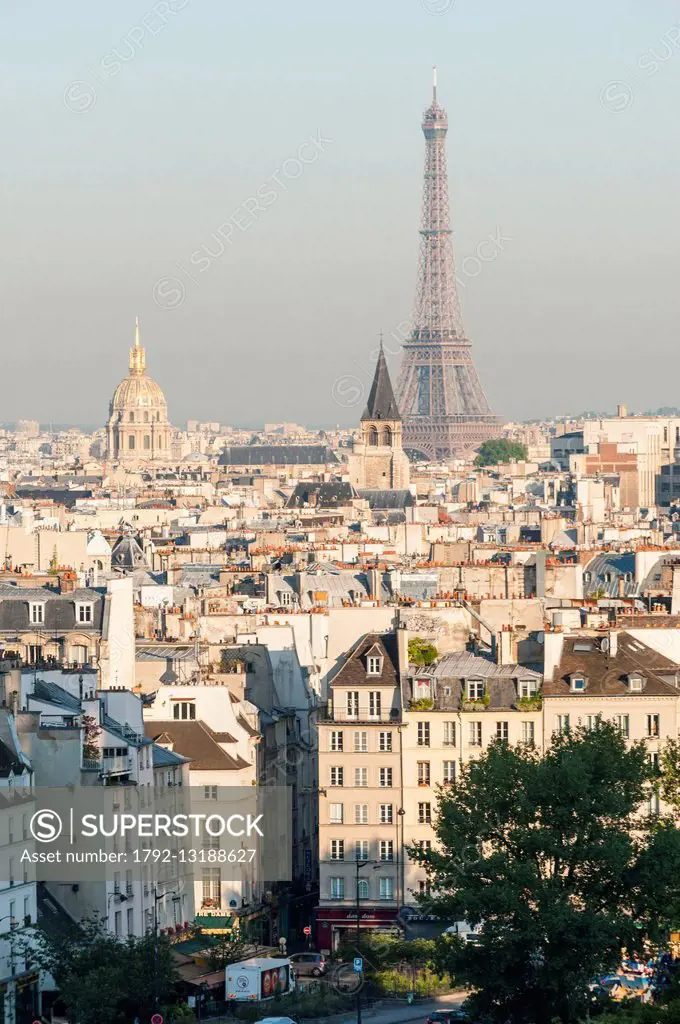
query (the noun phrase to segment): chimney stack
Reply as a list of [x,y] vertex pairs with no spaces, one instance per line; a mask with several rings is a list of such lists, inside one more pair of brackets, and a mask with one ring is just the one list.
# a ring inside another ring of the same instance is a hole
[[627,407],[623,404],[619,404],[617,407],[617,416],[620,418],[627,418]]
[[617,654],[618,646],[618,630],[611,630],[609,634],[609,655],[611,658],[615,658]]
[[675,564],[672,569],[671,609],[671,614],[674,615],[680,614],[680,564]]
[[60,573],[58,577],[60,594],[74,593],[77,585],[77,576],[75,572],[71,570],[67,570]]
[[370,594],[371,598],[376,601],[377,605],[381,603],[382,589],[382,572],[376,568],[370,568],[367,575],[368,575]]
[[497,663],[500,665],[510,665],[515,664],[517,660],[515,656],[515,640],[513,630],[508,626],[504,625],[502,629],[497,635],[498,639],[497,652]]
[[403,677],[407,675],[409,662],[408,653],[409,632],[405,622],[400,622],[396,630],[398,661],[399,674]]

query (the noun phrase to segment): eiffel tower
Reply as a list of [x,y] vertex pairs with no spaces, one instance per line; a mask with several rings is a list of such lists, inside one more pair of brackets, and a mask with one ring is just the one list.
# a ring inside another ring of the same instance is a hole
[[475,450],[483,441],[500,435],[500,420],[492,415],[472,359],[471,346],[463,328],[455,278],[455,268],[451,238],[445,144],[448,125],[446,112],[437,102],[436,69],[433,71],[433,102],[425,112],[422,127],[426,142],[419,273],[410,337],[403,343],[403,357],[396,389],[398,402],[404,422],[403,448],[437,460],[463,456]]

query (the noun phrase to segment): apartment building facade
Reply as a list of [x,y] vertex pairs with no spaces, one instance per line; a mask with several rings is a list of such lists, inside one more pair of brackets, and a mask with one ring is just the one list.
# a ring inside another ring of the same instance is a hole
[[[410,670],[403,686],[404,698],[403,795],[405,844],[427,845],[433,843],[439,789],[455,782],[463,765],[479,757],[492,742],[499,741],[542,749],[541,700],[542,674],[519,664],[499,664],[487,658],[465,651],[443,656],[427,671]],[[427,893],[427,879],[419,864],[407,856],[400,860],[404,876],[402,887],[407,905],[415,903],[415,894]]]
[[331,683],[329,704],[319,721],[319,854],[320,902],[317,914],[317,948],[333,949],[348,929],[356,928],[358,904],[361,927],[381,930],[394,928],[403,896],[399,889],[402,824],[403,727],[400,677],[406,669],[404,642],[408,643],[405,629],[395,633],[366,635],[355,645]]
[[[554,733],[581,727],[593,730],[602,720],[615,724],[628,742],[644,741],[652,766],[658,766],[660,749],[667,740],[677,738],[680,724],[680,666],[626,631],[612,629],[565,634],[560,631],[547,631],[545,635],[545,679],[543,689],[543,745],[548,746]],[[659,809],[657,797],[650,793],[649,812],[656,813]]]
[[331,683],[331,698],[319,726],[319,849],[320,899],[317,914],[317,948],[336,949],[345,934],[356,929],[358,913],[360,929],[390,931],[399,928],[405,907],[411,920],[420,913],[416,896],[427,891],[427,875],[410,851],[413,845],[433,844],[439,787],[455,782],[462,764],[480,754],[495,738],[539,746],[542,741],[540,702],[541,674],[519,665],[502,665],[467,652],[445,656],[433,667],[419,671],[408,666],[408,632],[402,627],[391,633],[367,635],[355,645]]
[[4,708],[0,710],[0,1018],[7,1024],[26,1024],[36,1018],[40,1010],[40,972],[31,966],[27,948],[31,946],[32,935],[37,919],[37,885],[34,866],[21,859],[24,851],[35,852],[35,843],[28,827],[35,808],[33,768],[19,740],[14,716]]

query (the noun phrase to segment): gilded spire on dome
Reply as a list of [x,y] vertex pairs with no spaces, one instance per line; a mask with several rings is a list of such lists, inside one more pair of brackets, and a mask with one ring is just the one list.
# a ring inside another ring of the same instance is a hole
[[130,350],[129,368],[131,374],[140,375],[144,375],[146,371],[145,349],[140,345],[139,317],[136,317],[135,344]]

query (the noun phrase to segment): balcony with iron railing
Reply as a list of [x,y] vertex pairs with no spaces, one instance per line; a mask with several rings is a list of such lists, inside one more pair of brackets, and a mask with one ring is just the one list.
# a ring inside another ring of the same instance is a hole
[[132,758],[128,755],[117,755],[115,756],[103,757],[101,761],[101,770],[103,774],[128,774],[132,769]]
[[359,706],[355,711],[350,711],[345,707],[340,707],[330,704],[320,706],[318,720],[320,724],[332,723],[353,724],[374,724],[378,723],[397,724],[401,722],[401,709],[397,708],[379,709],[371,708],[368,704]]
[[129,756],[113,756],[99,759],[87,758],[82,758],[82,770],[96,771],[103,775],[128,775],[133,769],[133,759]]

